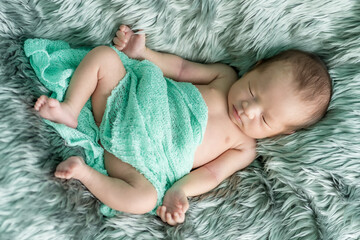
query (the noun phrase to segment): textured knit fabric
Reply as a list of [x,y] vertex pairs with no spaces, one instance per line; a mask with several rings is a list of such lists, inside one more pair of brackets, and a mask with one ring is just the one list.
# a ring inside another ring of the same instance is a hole
[[160,204],[166,190],[176,181],[191,171],[196,148],[201,143],[207,122],[207,107],[200,93],[195,86],[189,83],[177,82],[163,77],[161,70],[154,64],[148,61],[129,60],[123,53],[116,50],[120,56],[127,71],[126,75],[112,92],[107,101],[107,105],[100,128],[100,138],[104,148],[125,162],[133,166],[147,178],[156,188],[158,196],[158,204]]
[[[151,62],[134,60],[113,48],[119,54],[127,73],[108,98],[105,112],[100,128],[100,135],[91,112],[91,104],[89,100],[83,110],[87,113],[79,117],[79,125],[77,129],[72,129],[64,125],[45,121],[54,127],[69,144],[76,138],[76,145],[83,146],[89,152],[94,148],[98,159],[87,159],[94,157],[88,152],[86,162],[100,172],[106,173],[97,141],[100,137],[101,142],[105,149],[123,161],[133,166],[151,182],[156,189],[158,195],[157,206],[159,206],[166,191],[171,185],[189,172],[192,167],[195,150],[202,141],[207,121],[207,107],[200,93],[195,86],[189,83],[176,82],[170,79],[164,78],[160,69]],[[90,49],[71,49],[67,43],[40,39],[34,39],[25,41],[25,51],[37,75],[47,88],[54,93],[50,96],[62,101],[71,76],[76,67]],[[107,215],[112,212],[102,206],[102,212]],[[150,213],[155,213],[155,209]]]
[[[30,63],[40,81],[50,92],[49,97],[54,98],[62,102],[64,97],[72,75],[81,61],[91,49],[89,48],[71,49],[68,43],[61,41],[53,41],[45,39],[27,39],[24,44],[24,51],[27,57],[29,57]],[[57,132],[61,135],[69,146],[80,146],[84,148],[86,157],[85,161],[87,164],[103,174],[107,175],[104,165],[103,156],[103,150],[98,143],[99,137],[99,130],[95,122],[92,112],[91,101],[89,100],[82,109],[78,118],[78,127],[74,129],[62,124],[55,123],[45,119],[45,122],[55,128]]]

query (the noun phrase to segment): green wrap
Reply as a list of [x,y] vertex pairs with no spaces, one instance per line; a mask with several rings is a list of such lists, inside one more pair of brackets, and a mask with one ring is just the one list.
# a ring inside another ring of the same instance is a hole
[[[160,69],[154,64],[146,60],[142,61],[131,59],[121,52],[113,48],[118,53],[127,73],[112,92],[107,101],[107,105],[99,131],[95,123],[91,109],[91,101],[87,102],[80,114],[77,129],[73,129],[64,125],[46,121],[57,130],[70,146],[82,146],[85,150],[87,164],[102,173],[106,174],[103,161],[103,151],[97,142],[100,139],[105,149],[123,161],[133,166],[153,184],[157,191],[158,196],[157,207],[161,204],[165,192],[178,180],[188,173],[192,168],[195,150],[202,141],[207,122],[207,107],[198,89],[190,83],[177,82],[164,77]],[[66,42],[41,39],[30,39],[25,42],[24,50],[26,54],[30,59],[31,64],[40,80],[52,93],[50,97],[55,98],[62,102],[71,77],[77,66],[90,49],[72,49]],[[108,216],[114,213],[104,206],[100,209],[103,214]],[[150,213],[155,213],[155,209]]]

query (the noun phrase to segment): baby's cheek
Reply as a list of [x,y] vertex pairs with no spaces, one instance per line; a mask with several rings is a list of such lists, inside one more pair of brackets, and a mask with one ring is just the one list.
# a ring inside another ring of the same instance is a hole
[[247,131],[247,135],[252,138],[257,139],[265,138],[267,135],[267,131],[257,124],[252,124],[248,126]]

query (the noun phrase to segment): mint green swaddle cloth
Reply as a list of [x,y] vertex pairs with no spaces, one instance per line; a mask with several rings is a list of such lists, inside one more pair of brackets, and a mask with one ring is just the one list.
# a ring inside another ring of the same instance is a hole
[[[157,205],[150,213],[155,214],[157,206],[161,205],[164,194],[175,182],[191,171],[194,158],[195,150],[202,141],[207,123],[207,107],[198,89],[190,83],[177,82],[164,77],[160,69],[151,62],[134,60],[113,48],[118,54],[127,72],[125,76],[113,91],[108,99],[106,109],[99,129],[96,125],[91,110],[91,101],[87,102],[80,114],[77,129],[73,129],[64,125],[45,120],[49,124],[54,127],[70,146],[83,146],[86,156],[86,163],[103,174],[107,174],[104,166],[103,155],[103,150],[98,143],[99,139],[106,150],[125,162],[133,166],[151,182],[157,191],[158,197]],[[36,74],[42,83],[52,92],[51,97],[62,101],[69,83],[71,76],[82,59],[92,49],[72,49],[66,42],[40,39],[30,39],[25,42],[24,49]],[[104,204],[100,209],[103,214],[111,217],[115,212]]]

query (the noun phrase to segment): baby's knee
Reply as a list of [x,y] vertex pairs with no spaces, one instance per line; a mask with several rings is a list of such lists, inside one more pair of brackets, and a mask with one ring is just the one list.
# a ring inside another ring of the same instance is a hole
[[121,63],[120,57],[119,56],[115,50],[108,46],[100,46],[96,47],[90,51],[90,54],[94,55],[94,57],[98,60],[102,60],[98,62],[100,62],[106,65],[114,63]]
[[112,53],[115,53],[116,54],[115,50],[114,50],[110,47],[109,46],[101,45],[102,46],[98,46],[92,49],[90,52],[93,52],[99,55],[112,55]]
[[107,77],[113,78],[118,81],[124,77],[126,73],[126,71],[122,62],[119,56],[115,50],[110,47],[106,46],[99,46],[95,48],[91,51],[91,53],[99,64],[100,64],[98,74],[100,79]]
[[150,187],[152,188],[148,188],[138,189],[137,193],[138,192],[136,200],[135,199],[132,203],[133,214],[144,214],[149,212],[155,208],[157,201],[157,193],[154,187]]

